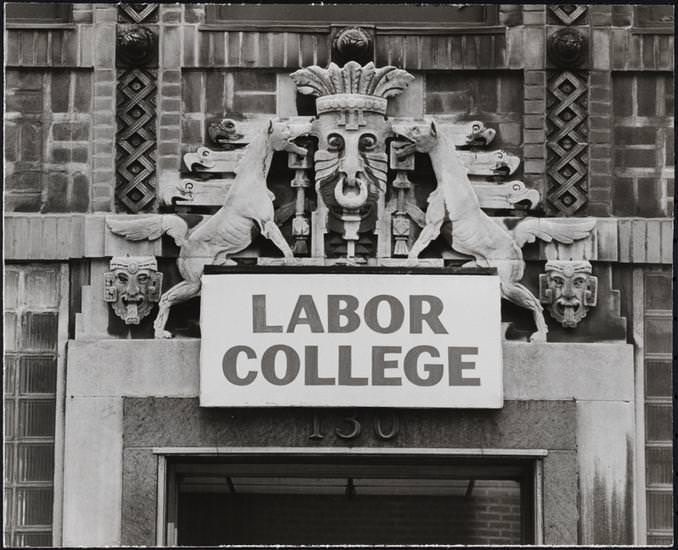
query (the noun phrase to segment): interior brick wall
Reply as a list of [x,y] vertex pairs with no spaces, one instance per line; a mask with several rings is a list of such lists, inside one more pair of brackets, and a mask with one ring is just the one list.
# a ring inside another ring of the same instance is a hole
[[428,497],[393,495],[359,495],[349,498],[343,495],[240,494],[208,493],[187,493],[180,496],[179,533],[192,533],[192,538],[179,539],[179,544],[207,545],[216,544],[394,544],[466,544],[490,545],[521,543],[520,491],[517,483],[507,482],[479,481],[469,497],[461,495]]

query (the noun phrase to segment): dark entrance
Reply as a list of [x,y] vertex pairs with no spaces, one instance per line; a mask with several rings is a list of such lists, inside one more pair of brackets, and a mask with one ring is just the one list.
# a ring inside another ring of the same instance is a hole
[[168,528],[177,544],[201,546],[232,544],[388,544],[529,544],[534,542],[533,475],[534,462],[530,460],[467,459],[434,457],[354,456],[349,457],[301,456],[240,456],[230,460],[209,458],[177,460],[169,464]]

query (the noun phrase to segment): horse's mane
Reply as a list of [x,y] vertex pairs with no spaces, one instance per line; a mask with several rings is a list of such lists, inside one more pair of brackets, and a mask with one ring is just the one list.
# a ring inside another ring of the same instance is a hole
[[267,145],[268,141],[267,136],[267,131],[264,127],[243,150],[243,154],[236,164],[235,171],[237,181],[238,177],[241,173],[241,169],[250,170],[254,170],[259,166],[264,177],[267,170],[266,162],[267,158],[271,153],[268,149]]

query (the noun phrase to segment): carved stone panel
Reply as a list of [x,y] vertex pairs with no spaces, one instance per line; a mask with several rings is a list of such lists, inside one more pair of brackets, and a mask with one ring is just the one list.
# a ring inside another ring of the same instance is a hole
[[157,142],[156,133],[156,121],[157,71],[140,68],[135,68],[122,71],[119,75],[117,90],[118,94],[117,111],[118,132],[116,138],[117,149],[116,170],[117,174],[116,197],[120,210],[134,213],[152,210],[156,196],[155,185],[155,163]]
[[117,93],[116,113],[117,123],[116,146],[116,207],[118,211],[134,213],[153,211],[156,206],[156,113],[158,49],[157,25],[151,24],[157,22],[158,4],[135,3],[129,4],[122,3],[117,5],[119,22],[116,39]]
[[548,84],[549,103],[547,108],[548,134],[547,138],[548,154],[547,168],[548,186],[547,199],[550,210],[555,214],[572,215],[582,208],[588,200],[588,181],[587,152],[588,148],[587,123],[587,75],[571,71],[564,71],[552,74]]

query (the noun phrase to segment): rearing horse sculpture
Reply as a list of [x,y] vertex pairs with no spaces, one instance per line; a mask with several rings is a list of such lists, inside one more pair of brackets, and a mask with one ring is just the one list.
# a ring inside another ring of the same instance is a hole
[[247,146],[236,170],[236,176],[225,198],[224,205],[212,216],[204,220],[190,230],[184,220],[176,215],[152,215],[131,219],[109,218],[106,223],[112,232],[134,241],[146,239],[153,240],[166,233],[172,237],[180,250],[177,265],[180,273],[184,279],[162,294],[159,303],[159,311],[154,323],[155,338],[168,338],[172,336],[165,328],[171,306],[199,295],[201,288],[201,276],[206,264],[227,265],[233,262],[228,257],[247,248],[253,240],[253,232],[257,229],[280,249],[286,258],[293,258],[293,253],[274,221],[273,193],[265,186],[274,151],[287,151],[306,156],[307,150],[293,143],[293,139],[309,133],[311,129],[310,123],[293,125],[282,122],[273,122]]
[[444,135],[438,133],[434,123],[429,121],[416,122],[409,124],[393,125],[393,130],[401,145],[395,144],[397,156],[403,157],[416,152],[425,153],[429,155],[437,181],[437,187],[429,196],[424,228],[410,250],[409,257],[415,259],[439,235],[445,221],[451,222],[451,235],[446,235],[451,242],[451,247],[458,252],[475,258],[465,266],[495,267],[500,278],[501,297],[532,311],[537,331],[529,337],[531,341],[545,341],[548,330],[540,301],[530,290],[519,282],[524,275],[525,265],[521,248],[526,242],[534,242],[537,237],[546,241],[555,240],[562,243],[571,243],[575,240],[586,238],[595,225],[595,220],[583,220],[564,225],[534,218],[521,221],[511,232],[485,214],[481,209],[466,170],[452,144],[447,141]]

